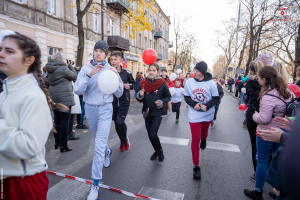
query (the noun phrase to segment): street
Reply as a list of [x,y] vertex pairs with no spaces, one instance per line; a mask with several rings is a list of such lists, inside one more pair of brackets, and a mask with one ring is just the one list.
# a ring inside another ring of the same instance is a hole
[[[114,123],[112,122],[108,145],[112,150],[111,160],[113,164],[108,168],[104,168],[102,183],[118,189],[163,200],[212,200],[216,199],[237,200],[248,200],[242,191],[246,189],[253,189],[255,185],[248,177],[254,173],[251,158],[251,148],[249,135],[247,130],[243,129],[242,125],[245,113],[238,110],[238,101],[225,91],[214,127],[209,129],[207,148],[200,152],[200,164],[202,176],[201,181],[192,178],[193,168],[191,149],[191,135],[188,120],[188,108],[185,102],[182,103],[179,124],[175,125],[175,113],[171,113],[163,119],[159,132],[165,156],[165,160],[161,163],[149,159],[154,151],[148,138],[142,115],[140,111],[142,104],[132,101],[126,120],[131,147],[127,152],[119,152],[119,139],[114,128]],[[73,148],[72,152],[61,153],[54,149],[54,136],[50,134],[46,147],[46,159],[49,166],[48,170],[91,180],[91,169],[94,152],[94,144],[90,131],[75,129],[79,140],[69,141],[69,146]],[[89,193],[90,185],[76,181],[48,174],[49,182],[48,200],[62,200],[66,199],[79,200],[86,199]],[[104,189],[100,189],[100,199],[107,200],[132,200],[135,198]],[[264,200],[270,200],[268,193],[272,188],[266,182],[264,190]]]

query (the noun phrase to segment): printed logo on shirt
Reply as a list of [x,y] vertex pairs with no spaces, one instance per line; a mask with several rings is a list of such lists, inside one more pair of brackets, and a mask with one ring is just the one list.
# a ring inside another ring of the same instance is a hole
[[204,95],[208,92],[204,89],[200,88],[196,89],[193,91],[193,93],[195,96],[195,98],[194,99],[199,101],[203,103],[207,103],[208,101],[206,96]]

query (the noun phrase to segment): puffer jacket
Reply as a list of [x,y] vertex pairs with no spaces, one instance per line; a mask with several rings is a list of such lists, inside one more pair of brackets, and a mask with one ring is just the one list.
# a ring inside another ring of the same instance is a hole
[[[273,117],[283,117],[286,106],[283,101],[275,97],[268,95],[263,95],[260,100],[260,102],[259,113],[254,113],[253,116],[253,120],[258,124],[257,129],[257,131],[264,130],[268,130],[268,127],[272,127],[277,128],[276,124],[273,121]],[[284,99],[280,96],[278,90],[274,89],[266,94],[270,94],[279,97],[285,101],[285,102],[289,102],[293,99],[293,95],[291,92],[291,97],[288,99]]]
[[[66,106],[70,107],[75,105],[74,98],[73,90],[72,81],[76,81],[77,77],[77,74],[73,66],[68,66],[64,63],[60,61],[56,60],[49,60],[51,61],[46,64],[46,69],[48,73],[48,80],[50,85],[49,88],[49,94],[54,103],[60,103]],[[53,109],[57,109],[54,105]]]
[[246,112],[246,118],[249,119],[253,119],[252,117],[255,112],[255,111],[259,112],[259,104],[260,102],[258,98],[259,98],[259,94],[261,89],[261,87],[257,79],[249,79],[246,85],[246,94],[248,98],[249,102],[247,111]]
[[[157,91],[155,92],[148,93],[148,94],[145,92],[143,97],[141,98],[140,98],[138,93],[137,99],[138,101],[143,103],[143,106],[142,110],[147,110],[145,109],[149,108],[149,112],[148,117],[153,117],[167,115],[167,104],[171,99],[171,95],[169,91],[169,89],[166,83],[163,83]],[[160,100],[163,102],[163,106],[160,108],[157,107],[155,103],[156,100]],[[151,79],[147,77],[147,79],[153,83],[158,79],[151,80]]]

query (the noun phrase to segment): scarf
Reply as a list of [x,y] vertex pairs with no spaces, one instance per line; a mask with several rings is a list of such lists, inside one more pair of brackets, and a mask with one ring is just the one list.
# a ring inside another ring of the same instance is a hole
[[158,78],[157,77],[153,83],[146,78],[141,81],[140,82],[140,88],[145,90],[146,93],[150,93],[155,91],[159,89],[163,84],[164,82],[165,84],[165,80],[163,78],[159,77]]
[[105,66],[106,62],[107,64],[106,60],[101,61],[103,62],[97,63],[94,59],[89,62],[94,66],[98,65],[103,66]]

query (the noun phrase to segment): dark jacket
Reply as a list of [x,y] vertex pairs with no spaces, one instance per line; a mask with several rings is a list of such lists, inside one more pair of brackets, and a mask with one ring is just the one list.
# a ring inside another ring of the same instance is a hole
[[296,84],[296,85],[300,87],[300,80],[294,84]]
[[[77,77],[77,74],[73,66],[68,66],[64,63],[57,60],[50,60],[46,65],[46,69],[48,73],[48,80],[50,85],[49,88],[49,94],[54,103],[61,103],[69,107],[75,105],[74,99],[74,95],[73,90],[72,81],[76,81]],[[53,107],[54,110],[57,107]]]
[[252,117],[255,112],[255,111],[259,112],[259,108],[260,100],[257,98],[259,98],[259,94],[261,89],[261,87],[257,79],[249,79],[246,85],[246,94],[248,98],[248,102],[249,102],[247,111],[246,112],[246,118],[249,119],[253,119]]
[[[149,112],[148,117],[154,117],[158,116],[167,115],[167,104],[171,99],[171,95],[169,91],[169,89],[166,83],[162,83],[164,84],[159,88],[157,92],[152,92],[147,94],[145,91],[144,96],[145,97],[141,98],[140,99],[139,95],[138,93],[137,99],[138,101],[143,103],[143,106],[142,111],[147,110],[145,109],[149,108]],[[160,109],[156,106],[155,101],[158,101],[156,100],[160,100],[164,103],[163,104]],[[147,79],[153,83],[158,79],[152,80],[147,77]]]
[[125,85],[126,83],[131,84],[130,86],[130,90],[128,89],[128,90],[124,88],[123,95],[119,98],[117,98],[114,94],[113,97],[113,107],[128,106],[130,105],[130,91],[131,90],[134,88],[135,84],[135,80],[134,80],[132,75],[131,72],[125,69],[121,69],[121,72],[120,70],[119,75]]
[[168,78],[167,74],[165,78],[161,77],[167,82],[169,77]]
[[[206,107],[208,111],[211,107],[215,107],[214,106],[219,104],[220,103],[220,99],[219,96],[212,96],[212,99],[205,104],[202,104],[206,106]],[[195,101],[189,96],[184,96],[184,98],[187,104],[193,108],[200,102]],[[199,82],[203,82],[207,81],[212,80],[212,74],[211,74],[207,72],[205,75],[204,79],[200,81],[194,77],[195,81]]]
[[224,96],[224,92],[222,86],[219,84],[217,84],[218,91],[219,95],[219,103],[218,104],[222,103],[221,102],[221,98]]
[[236,83],[235,82],[233,79],[230,79],[228,83],[228,85],[232,85]]
[[244,86],[244,82],[241,80],[240,79],[237,85],[238,90],[241,94],[241,90]]
[[0,73],[0,94],[3,90],[3,79],[4,81],[7,77],[6,74],[4,74],[1,70]]
[[139,85],[140,81],[144,80],[141,78],[136,78],[135,81],[136,83],[134,89],[137,93],[139,90]]

